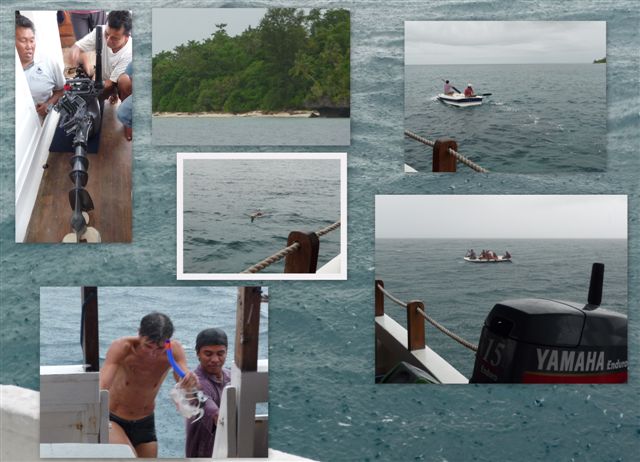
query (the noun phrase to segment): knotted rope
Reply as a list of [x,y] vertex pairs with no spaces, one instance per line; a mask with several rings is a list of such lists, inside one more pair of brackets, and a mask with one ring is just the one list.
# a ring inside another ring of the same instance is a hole
[[[294,241],[294,243],[250,267],[241,272],[244,273],[256,273],[281,260],[290,254],[296,251],[300,248],[300,243]],[[339,221],[315,232],[316,236],[320,237],[340,227],[341,223]]]
[[[445,327],[436,321],[424,312],[425,311],[417,307],[417,311],[432,325],[443,333],[467,348],[473,351],[477,351],[477,346],[473,344],[461,337],[455,334]],[[395,303],[405,308],[408,308],[408,304],[400,300],[384,289],[381,285],[377,284],[377,288],[388,298]]]
[[490,171],[480,166],[451,148],[449,148],[448,153],[455,157],[458,161],[467,166],[473,170],[480,173],[488,173]]
[[[447,149],[449,154],[456,158],[456,160],[472,169],[473,170],[480,173],[488,173],[490,172],[472,161],[451,148]],[[405,130],[404,133],[406,136],[431,147],[435,147],[435,142],[432,141],[418,135],[408,130]]]

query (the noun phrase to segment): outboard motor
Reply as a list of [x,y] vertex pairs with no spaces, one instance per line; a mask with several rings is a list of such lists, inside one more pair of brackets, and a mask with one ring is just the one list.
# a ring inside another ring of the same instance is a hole
[[504,301],[495,305],[485,320],[477,353],[471,383],[623,383],[627,381],[627,316],[599,307],[602,295],[604,264],[594,262],[592,272],[587,305],[544,299],[521,299]]
[[63,242],[100,242],[100,235],[96,229],[88,226],[89,217],[88,212],[94,209],[94,204],[88,192],[85,188],[88,182],[89,161],[86,155],[87,146],[89,138],[96,134],[101,124],[101,111],[98,97],[103,88],[101,55],[102,47],[102,26],[96,26],[96,65],[95,80],[93,80],[82,70],[77,71],[75,78],[68,80],[64,86],[64,95],[53,108],[61,114],[59,125],[69,136],[73,135],[74,156],[70,160],[71,170],[69,177],[74,186],[69,192],[69,200],[72,211],[71,224],[73,232],[65,236]]

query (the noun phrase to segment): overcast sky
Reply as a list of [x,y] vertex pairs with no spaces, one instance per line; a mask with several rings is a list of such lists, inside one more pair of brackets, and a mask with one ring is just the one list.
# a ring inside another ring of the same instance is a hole
[[498,22],[480,21],[406,21],[405,26],[405,64],[495,64],[518,63],[590,63],[606,56],[606,21],[565,21],[559,22],[519,21],[502,21]]
[[255,28],[268,10],[262,8],[152,8],[152,56],[162,51],[171,51],[177,46],[186,43],[190,40],[201,41],[211,36],[216,30],[215,24],[227,23],[226,31],[231,37],[240,34],[250,26]]
[[375,238],[500,238],[569,239],[592,238],[627,239],[627,197],[623,195],[412,195],[377,195],[375,202]]

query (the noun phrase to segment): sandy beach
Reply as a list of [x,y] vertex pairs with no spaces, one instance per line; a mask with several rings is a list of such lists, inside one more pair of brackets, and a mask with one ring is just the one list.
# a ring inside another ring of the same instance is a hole
[[245,113],[206,112],[198,112],[194,113],[184,112],[154,112],[153,117],[191,117],[214,118],[248,117],[275,117],[290,118],[294,117],[299,118],[319,117],[318,111],[304,110],[299,111],[279,112],[253,111]]

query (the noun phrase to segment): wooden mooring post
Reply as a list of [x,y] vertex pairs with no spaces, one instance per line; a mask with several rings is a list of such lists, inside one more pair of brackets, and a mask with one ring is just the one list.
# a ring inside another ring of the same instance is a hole
[[423,316],[418,312],[418,308],[424,311],[424,302],[415,300],[407,303],[407,322],[408,344],[408,349],[412,351],[425,348],[425,325]]
[[236,323],[235,352],[235,362],[238,368],[243,371],[257,371],[258,355],[259,325],[260,317],[260,305],[262,297],[261,287],[257,286],[238,287]]
[[81,291],[81,345],[83,353],[83,359],[87,372],[98,372],[100,368],[99,361],[99,339],[98,316],[98,291],[97,287],[91,286],[82,286]]
[[376,317],[384,315],[384,293],[380,290],[379,286],[384,288],[384,284],[382,280],[375,280],[374,284],[375,292],[375,315]]
[[317,268],[319,249],[319,238],[314,232],[308,233],[297,231],[293,231],[288,235],[287,247],[297,242],[300,244],[300,248],[296,251],[290,254],[285,257],[285,264],[284,273],[315,273]]
[[456,172],[457,159],[448,152],[449,148],[450,148],[457,152],[457,142],[451,139],[444,138],[436,140],[436,141],[433,147],[432,168],[432,172]]

